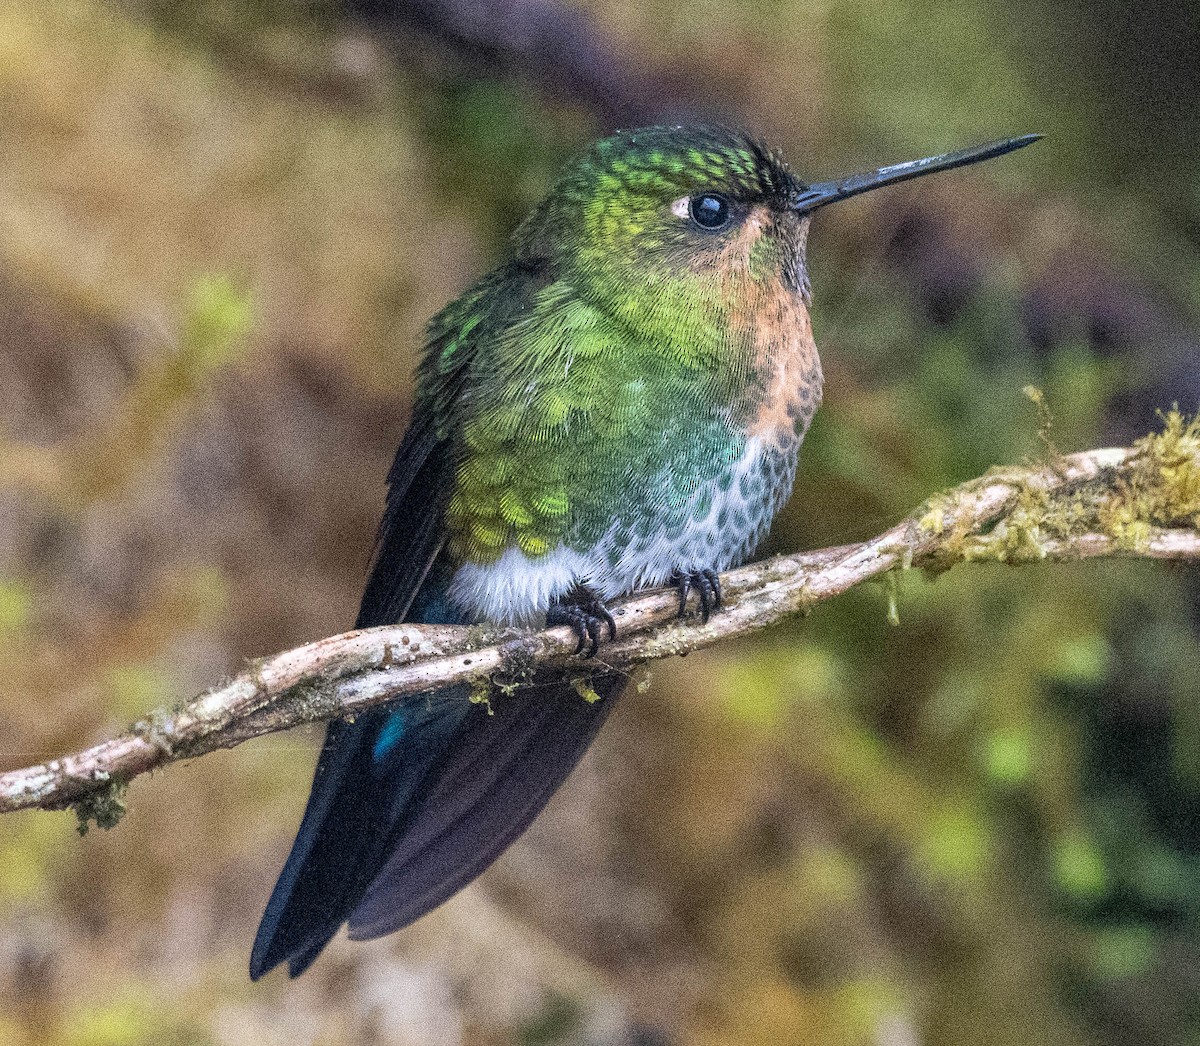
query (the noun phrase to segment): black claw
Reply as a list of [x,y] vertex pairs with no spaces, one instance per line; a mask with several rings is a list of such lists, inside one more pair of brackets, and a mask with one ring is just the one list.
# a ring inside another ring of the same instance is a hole
[[604,622],[607,626],[609,640],[614,641],[617,636],[617,631],[615,619],[606,606],[601,602],[597,601],[596,606],[598,613],[598,618]]
[[587,616],[576,606],[569,622],[577,634],[578,641],[573,653],[575,655],[592,656],[584,653],[589,640],[589,632]]
[[616,638],[616,621],[605,605],[585,586],[576,586],[562,601],[552,604],[547,613],[547,627],[562,625],[571,627],[578,637],[578,643],[573,653],[588,658],[594,657],[599,650],[601,639],[601,626],[606,626],[610,641]]
[[687,600],[693,588],[697,590],[699,600],[702,623],[707,623],[712,611],[721,607],[723,600],[719,576],[712,568],[696,571],[687,571],[675,570],[670,579],[679,591],[679,605],[678,618],[686,616]]
[[713,605],[714,609],[718,609],[722,607],[723,599],[721,585],[719,575],[713,569],[707,569],[701,572],[711,585],[714,594]]
[[599,649],[600,638],[599,631],[600,618],[589,616],[586,619],[586,628],[590,643],[587,653],[585,654],[585,658],[591,658],[595,656]]
[[692,579],[691,575],[676,571],[672,578],[679,591],[679,604],[677,617],[681,619],[686,616],[687,608],[687,602],[692,586]]

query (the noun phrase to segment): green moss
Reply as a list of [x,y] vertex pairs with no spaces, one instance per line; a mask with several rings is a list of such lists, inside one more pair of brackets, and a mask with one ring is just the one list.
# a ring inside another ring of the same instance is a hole
[[[1021,475],[997,469],[957,493],[941,494],[928,500],[918,518],[918,530],[943,538],[935,554],[924,566],[943,569],[959,561],[988,561],[1017,564],[1045,559],[1049,540],[1066,540],[1097,532],[1111,536],[1122,550],[1139,551],[1158,527],[1200,527],[1200,418],[1188,420],[1175,409],[1165,416],[1163,432],[1148,434],[1134,444],[1134,455],[1118,470],[1104,470],[1096,478],[1049,492]],[[960,500],[997,479],[1011,482],[1018,488],[1015,502],[1004,516],[982,534],[970,534],[964,525],[955,525]],[[1043,421],[1043,443],[1056,454],[1048,438],[1047,422]]]
[[576,677],[571,679],[571,684],[573,688],[588,704],[594,704],[600,701],[601,697],[592,685],[590,676]]
[[1099,515],[1103,529],[1115,539],[1120,547],[1131,551],[1142,547],[1151,535],[1151,528],[1157,526],[1200,527],[1200,416],[1188,420],[1176,409],[1164,416],[1163,432],[1145,436],[1135,444],[1136,456],[1117,481],[1115,494],[1100,506]]
[[107,830],[116,826],[124,816],[126,812],[125,796],[128,782],[113,777],[82,796],[71,804],[78,818],[77,832],[85,837],[93,821],[98,828]]
[[473,704],[481,704],[486,706],[489,715],[494,714],[491,701],[492,688],[490,682],[486,679],[476,679],[471,684],[468,700]]

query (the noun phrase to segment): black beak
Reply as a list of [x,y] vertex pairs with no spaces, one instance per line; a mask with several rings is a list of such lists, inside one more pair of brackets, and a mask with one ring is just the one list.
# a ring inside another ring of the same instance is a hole
[[789,208],[801,213],[808,213],[833,202],[888,185],[942,171],[973,164],[1009,153],[1033,143],[1041,138],[1041,134],[1029,134],[958,151],[887,166],[872,171],[855,174],[839,180],[797,187],[790,196]]

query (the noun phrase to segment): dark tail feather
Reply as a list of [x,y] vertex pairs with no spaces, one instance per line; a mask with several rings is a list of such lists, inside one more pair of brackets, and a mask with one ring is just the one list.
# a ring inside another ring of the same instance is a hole
[[609,674],[592,681],[600,700],[589,703],[571,685],[562,683],[525,688],[494,699],[492,713],[478,705],[462,723],[444,760],[404,824],[387,860],[349,918],[352,939],[368,939],[396,931],[424,915],[477,877],[525,830],[578,763],[615,704],[625,677]]
[[492,708],[468,702],[465,687],[360,716],[354,723],[339,721],[330,724],[307,808],[294,846],[265,911],[251,956],[250,973],[255,980],[285,960],[293,977],[305,970],[348,918],[354,939],[376,937],[410,924],[478,876],[531,822],[580,760],[614,704],[625,679],[610,673],[592,682],[601,700],[589,704],[567,683],[533,686],[494,698]]
[[333,936],[357,904],[389,854],[388,843],[398,819],[417,796],[471,705],[464,693],[399,709],[384,709],[359,716],[355,722],[335,721],[329,725],[306,811],[291,852],[265,910],[252,951],[249,973],[254,980],[286,960],[294,977],[304,970]]

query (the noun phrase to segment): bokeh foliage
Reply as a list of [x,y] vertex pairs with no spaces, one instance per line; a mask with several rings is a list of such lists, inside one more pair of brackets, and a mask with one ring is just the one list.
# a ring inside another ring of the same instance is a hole
[[[478,886],[405,934],[366,946],[339,942],[302,981],[246,982],[248,942],[307,792],[312,737],[276,737],[135,783],[122,825],[78,839],[69,815],[23,814],[0,822],[0,1041],[18,1046],[159,1043],[581,1043],[1200,1043],[1200,655],[1197,577],[1148,564],[1098,563],[1070,567],[980,567],[900,578],[894,626],[883,587],[857,592],[768,634],[658,667],[628,695],[589,760],[526,838]],[[344,628],[352,617],[424,319],[484,268],[567,155],[606,128],[604,114],[531,74],[430,39],[353,22],[335,2],[0,1],[0,653],[0,766],[46,759],[204,687],[249,658]],[[817,177],[1009,133],[1045,130],[1047,142],[1000,163],[823,211],[810,247],[827,398],[805,446],[796,494],[771,535],[768,552],[868,537],[935,491],[1005,462],[1148,428],[1173,394],[1152,381],[1185,359],[1200,300],[1197,106],[1183,53],[1197,18],[1170,5],[935,2],[689,4],[603,0],[581,6],[627,66],[689,87],[661,113],[732,119],[766,134]],[[1126,283],[1143,306],[1133,337],[1095,319],[1098,290]],[[1104,42],[1106,18],[1157,60],[1145,70]],[[1053,427],[1022,393],[1040,387]],[[1032,315],[1057,293],[1054,323]]]

